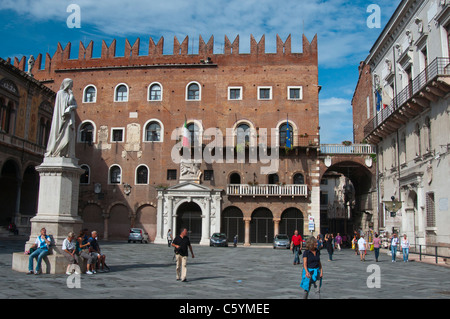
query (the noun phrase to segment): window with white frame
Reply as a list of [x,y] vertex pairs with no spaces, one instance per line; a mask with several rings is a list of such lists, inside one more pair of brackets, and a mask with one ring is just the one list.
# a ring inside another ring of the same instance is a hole
[[162,99],[162,88],[161,84],[157,83],[152,83],[149,87],[148,101],[161,101]]
[[191,101],[197,100],[201,100],[201,88],[199,83],[196,82],[192,82],[187,85],[187,89],[186,100]]
[[242,100],[242,87],[228,87],[228,100]]
[[78,142],[90,144],[94,142],[94,135],[95,131],[93,123],[92,123],[88,121],[83,123],[82,123],[79,128],[78,137]]
[[258,87],[258,100],[272,100],[272,87]]
[[88,165],[84,164],[80,166],[84,171],[80,177],[80,184],[86,185],[90,183],[90,169]]
[[111,142],[124,142],[124,135],[125,129],[123,128],[111,128]]
[[136,183],[137,185],[148,184],[149,178],[149,170],[147,166],[145,165],[141,165],[137,167],[136,172]]
[[128,101],[128,86],[124,84],[120,84],[116,87],[115,92],[115,102],[124,102]]
[[122,171],[120,166],[116,165],[112,165],[114,166],[111,166],[109,174],[109,183],[112,184],[121,184],[122,175]]
[[145,141],[148,142],[161,142],[161,132],[162,134],[161,126],[158,122],[154,121],[150,121],[145,127]]
[[97,91],[95,86],[91,85],[89,85],[85,88],[83,98],[83,103],[92,103],[96,102]]
[[288,100],[301,100],[303,99],[303,95],[302,86],[288,86]]

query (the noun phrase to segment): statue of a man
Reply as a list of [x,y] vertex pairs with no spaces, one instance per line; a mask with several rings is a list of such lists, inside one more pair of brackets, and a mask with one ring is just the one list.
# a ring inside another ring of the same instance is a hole
[[63,81],[58,92],[57,92],[52,122],[51,129],[46,152],[45,157],[62,157],[75,158],[75,110],[77,106],[72,90],[73,84],[72,79],[66,78]]

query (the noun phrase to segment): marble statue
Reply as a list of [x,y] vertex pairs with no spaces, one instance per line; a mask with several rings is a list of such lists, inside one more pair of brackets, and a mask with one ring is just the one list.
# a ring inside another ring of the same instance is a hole
[[62,157],[75,158],[75,110],[77,106],[72,90],[73,82],[71,79],[67,78],[62,81],[60,89],[57,93],[56,98],[50,134],[45,155],[47,157]]
[[27,63],[28,63],[28,69],[27,74],[31,76],[33,76],[32,71],[33,68],[35,64],[35,60],[33,55],[31,55]]

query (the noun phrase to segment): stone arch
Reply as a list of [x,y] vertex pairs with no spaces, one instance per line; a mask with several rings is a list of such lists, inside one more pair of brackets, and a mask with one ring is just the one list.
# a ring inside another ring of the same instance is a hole
[[80,211],[80,215],[83,221],[83,230],[84,228],[88,229],[89,233],[96,229],[100,238],[105,238],[104,217],[104,210],[102,206],[97,202],[91,201],[92,202],[87,202],[82,205],[79,210]]
[[244,242],[245,238],[245,232],[244,215],[242,211],[239,207],[235,206],[229,206],[222,210],[221,217],[221,233],[225,233],[227,235],[228,241],[232,241],[235,235],[238,235],[238,242]]
[[[129,233],[129,229],[131,225],[131,218],[133,217],[127,204],[123,202],[118,201],[113,203],[109,206],[107,211],[108,221],[108,238],[123,239],[128,237]],[[109,237],[109,233],[113,235],[113,237]]]
[[202,216],[206,215],[204,212],[204,208],[201,201],[195,200],[184,200],[179,202],[173,207],[177,217],[175,234],[179,234],[182,228],[186,227],[188,229],[190,241],[193,243],[199,243],[202,238],[202,226],[203,220]]
[[11,222],[15,222],[16,211],[18,210],[17,203],[17,199],[20,192],[22,177],[21,172],[22,172],[20,164],[14,159],[10,158],[5,161],[1,167],[0,172],[0,201],[2,207],[0,213],[0,226],[7,226]]
[[157,215],[156,206],[149,202],[144,202],[146,203],[141,203],[136,206],[138,206],[136,210],[134,221],[134,227],[144,229],[147,234],[148,232],[149,240],[154,241],[156,236],[157,228]]
[[250,224],[250,239],[251,243],[272,243],[274,236],[274,226],[273,213],[269,208],[261,206],[255,209],[252,213]]
[[303,236],[305,234],[304,229],[305,231],[305,222],[308,217],[306,213],[301,211],[298,207],[289,207],[282,212],[279,227],[279,234],[285,234],[289,236],[293,235],[294,231],[298,230],[299,234]]

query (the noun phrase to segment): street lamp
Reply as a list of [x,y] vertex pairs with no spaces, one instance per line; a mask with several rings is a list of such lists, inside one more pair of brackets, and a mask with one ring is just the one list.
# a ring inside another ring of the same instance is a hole
[[386,211],[387,209],[390,213],[391,218],[392,217],[396,217],[396,213],[400,210],[402,206],[402,202],[400,201],[395,200],[395,198],[393,195],[391,198],[391,201],[383,201],[384,205],[385,203]]

